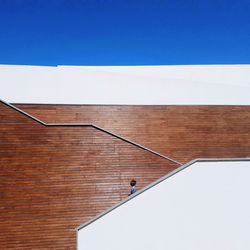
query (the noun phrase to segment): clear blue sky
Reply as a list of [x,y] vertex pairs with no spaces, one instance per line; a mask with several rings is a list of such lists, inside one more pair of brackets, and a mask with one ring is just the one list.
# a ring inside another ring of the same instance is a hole
[[4,0],[0,0],[0,64],[51,65],[164,65],[197,64],[250,64],[250,0],[244,0],[132,0]]

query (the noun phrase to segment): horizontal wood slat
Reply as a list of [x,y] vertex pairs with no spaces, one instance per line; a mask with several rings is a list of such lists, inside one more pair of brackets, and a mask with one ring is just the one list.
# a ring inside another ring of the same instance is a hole
[[108,105],[104,106],[96,105],[16,105],[44,122],[51,123],[92,123],[118,134],[182,163],[186,163],[195,158],[250,157],[250,106],[154,106]]

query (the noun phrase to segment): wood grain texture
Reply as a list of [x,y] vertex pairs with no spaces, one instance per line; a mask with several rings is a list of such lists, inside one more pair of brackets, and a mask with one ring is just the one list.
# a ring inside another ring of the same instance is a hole
[[[50,127],[42,125],[0,102],[0,187],[1,191],[0,242],[1,249],[76,249],[76,234],[74,228],[128,196],[129,190],[129,182],[133,177],[137,180],[139,189],[143,187],[174,169],[178,166],[171,162],[147,152],[114,137],[90,127],[77,126],[63,127]],[[31,106],[31,110],[41,112],[39,119],[43,120],[44,116],[47,112],[46,122],[62,122],[62,118],[57,120],[58,115],[73,114],[69,112],[57,113],[54,106],[45,106],[38,107]],[[77,121],[69,119],[73,122]]]
[[118,134],[182,163],[186,163],[195,158],[250,157],[250,106],[122,106],[74,105],[16,105],[19,107],[45,122],[50,123],[92,123]]

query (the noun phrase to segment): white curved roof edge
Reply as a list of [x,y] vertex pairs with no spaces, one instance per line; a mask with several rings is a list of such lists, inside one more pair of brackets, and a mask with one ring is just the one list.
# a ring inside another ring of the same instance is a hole
[[201,65],[139,66],[36,66],[14,65],[0,65],[0,98],[5,101],[13,103],[68,104],[136,105],[250,105],[249,90],[250,92],[250,65]]

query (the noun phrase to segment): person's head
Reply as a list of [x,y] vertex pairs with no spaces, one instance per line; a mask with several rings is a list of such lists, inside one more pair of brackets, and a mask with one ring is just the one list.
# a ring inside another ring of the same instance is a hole
[[136,186],[136,180],[132,179],[134,180],[131,180],[130,184],[132,188],[133,187]]

